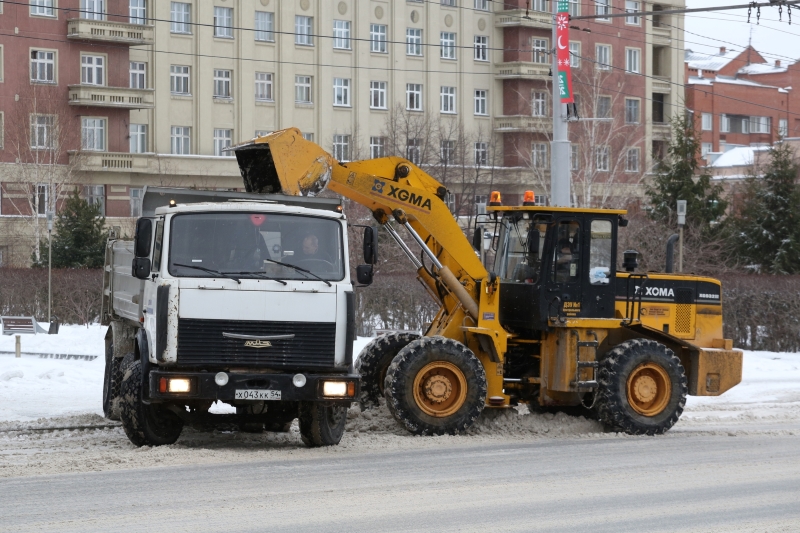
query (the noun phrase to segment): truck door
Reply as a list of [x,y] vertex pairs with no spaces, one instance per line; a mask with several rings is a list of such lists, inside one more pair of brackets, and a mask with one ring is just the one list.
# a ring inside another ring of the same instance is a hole
[[552,317],[558,314],[569,316],[582,316],[582,266],[584,262],[584,240],[582,236],[582,219],[576,218],[560,218],[551,228],[550,248],[551,252],[548,257],[548,265],[546,270],[545,297],[547,308],[547,315]]

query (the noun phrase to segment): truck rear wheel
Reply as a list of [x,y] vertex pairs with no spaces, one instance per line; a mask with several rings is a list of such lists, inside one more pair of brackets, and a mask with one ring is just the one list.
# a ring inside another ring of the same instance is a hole
[[419,334],[404,332],[395,332],[379,336],[366,345],[359,355],[356,364],[356,371],[361,377],[361,390],[359,398],[359,402],[362,410],[377,406],[379,399],[384,394],[384,382],[387,370],[392,361],[399,351],[412,342],[420,338]]
[[600,361],[598,394],[596,406],[599,418],[608,428],[634,435],[654,435],[664,433],[677,422],[685,406],[687,393],[687,380],[683,366],[674,352],[662,344],[650,339],[632,339],[617,346]]
[[129,353],[123,360],[122,367],[121,402],[121,417],[123,428],[130,441],[137,446],[153,446],[173,444],[181,434],[183,423],[177,415],[167,410],[162,404],[151,404],[147,405],[142,402],[142,374],[141,361],[135,358],[133,353]]
[[301,402],[299,409],[299,427],[303,443],[310,447],[316,447],[336,445],[340,442],[345,430],[348,406],[326,404],[322,402]]
[[420,435],[456,434],[467,430],[482,412],[487,394],[487,385],[485,372],[481,363],[471,350],[459,342],[442,337],[424,337],[410,343],[398,353],[387,370],[384,393],[390,410],[396,419],[412,433]]
[[122,376],[121,369],[121,363],[122,359],[114,357],[114,352],[113,343],[107,342],[106,347],[103,392],[103,410],[105,418],[112,420],[120,420],[120,415],[119,408],[120,388]]

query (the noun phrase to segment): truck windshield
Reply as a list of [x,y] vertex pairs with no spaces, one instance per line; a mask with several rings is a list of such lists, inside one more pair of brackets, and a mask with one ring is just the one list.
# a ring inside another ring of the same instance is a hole
[[500,278],[506,280],[533,283],[538,281],[541,268],[541,259],[547,227],[546,221],[538,220],[519,220],[506,218],[501,225],[497,253],[495,259],[495,271]]
[[339,281],[344,278],[344,268],[341,224],[335,220],[315,217],[266,213],[225,212],[175,215],[171,220],[168,272],[175,277],[216,277],[210,270],[225,274],[235,274],[237,278],[271,278],[281,280],[314,280]]

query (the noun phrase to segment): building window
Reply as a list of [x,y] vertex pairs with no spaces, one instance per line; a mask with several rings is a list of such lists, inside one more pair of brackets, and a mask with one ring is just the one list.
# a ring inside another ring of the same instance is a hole
[[83,55],[81,58],[81,83],[87,85],[96,85],[100,86],[104,85],[105,76],[104,78],[105,62],[103,56],[91,56]]
[[333,33],[333,49],[344,49],[348,50],[351,49],[350,37],[351,29],[351,25],[350,21],[334,20]]
[[599,171],[609,171],[609,147],[605,146],[595,147],[596,161],[596,169]]
[[722,114],[721,116],[720,114],[720,132],[724,133],[728,133],[730,130],[730,119],[726,114]]
[[640,49],[626,48],[626,72],[631,73],[640,74],[640,57],[641,53]]
[[130,144],[129,151],[132,153],[145,153],[147,150],[147,125],[143,124],[130,124]]
[[491,0],[474,0],[474,9],[478,10],[487,11],[489,10],[489,1]]
[[41,83],[55,83],[55,52],[49,51],[32,50],[31,53],[31,81]]
[[36,149],[50,149],[54,147],[55,143],[54,135],[55,133],[55,117],[51,115],[33,115],[31,118],[31,148]]
[[333,106],[339,106],[348,107],[351,105],[350,92],[350,86],[351,80],[342,78],[334,78],[333,83],[334,96],[333,101]]
[[89,151],[105,151],[106,147],[106,134],[106,119],[102,118],[82,118],[82,149]]
[[312,133],[302,133],[302,138],[307,141],[312,142],[314,141],[314,134]]
[[130,88],[139,89],[146,89],[146,63],[142,62],[130,62]]
[[370,137],[370,157],[373,159],[386,157],[386,153],[385,149],[386,139],[385,137]]
[[295,44],[307,46],[313,46],[313,36],[312,32],[313,18],[304,16],[295,16]]
[[456,59],[456,34],[451,32],[441,32],[440,37],[440,41],[441,53],[440,57],[444,59]]
[[580,0],[569,0],[569,15],[574,17],[575,16],[580,16]]
[[407,142],[406,158],[414,164],[419,165],[421,162],[421,140],[416,138],[412,139],[408,139]]
[[387,109],[387,83],[380,81],[370,81],[370,107],[373,109]]
[[[625,4],[626,12],[631,13],[635,13],[640,11],[640,2],[630,0],[626,0]],[[640,25],[640,17],[637,15],[629,15],[625,17],[625,23],[629,25]]]
[[232,8],[218,7],[214,7],[214,36],[221,38],[233,38],[233,30],[232,26],[233,10]]
[[625,122],[628,124],[638,124],[640,120],[640,100],[636,99],[625,99]]
[[190,148],[190,127],[181,127],[171,126],[171,153],[178,155],[186,155],[191,153]]
[[312,103],[312,86],[311,88],[312,78],[309,76],[295,76],[295,99],[296,103],[308,104]]
[[547,116],[547,94],[543,92],[534,92],[532,100],[532,116],[537,117],[543,117]]
[[187,34],[191,33],[191,4],[182,2],[171,2],[171,33],[178,33]]
[[33,193],[32,203],[35,212],[40,215],[45,215],[48,209],[49,203],[49,196],[50,188],[48,184],[37,184]]
[[440,111],[443,113],[453,114],[456,113],[456,87],[444,87],[444,86],[440,88]]
[[771,117],[767,117],[763,116],[760,117],[756,116],[752,116],[750,119],[750,133],[765,133],[767,134],[771,132]]
[[442,164],[454,164],[456,157],[456,142],[453,140],[441,140],[440,145],[440,156]]
[[486,213],[486,208],[488,201],[488,195],[475,195],[476,213],[480,215]]
[[569,42],[570,62],[570,66],[574,69],[580,68],[581,58],[581,42]]
[[38,16],[54,16],[54,0],[30,0],[30,14]]
[[343,162],[350,161],[350,135],[333,135],[333,157],[338,161]]
[[608,45],[602,45],[598,44],[596,47],[596,68],[603,70],[609,70],[611,66],[611,47]]
[[474,38],[474,59],[480,61],[488,61],[488,36],[484,36],[476,35]]
[[422,29],[407,28],[406,37],[407,51],[407,55],[414,56],[422,56]]
[[532,39],[532,47],[533,61],[534,63],[545,64],[549,63],[548,50],[548,39]]
[[788,120],[786,119],[779,119],[778,134],[780,137],[784,137],[788,136]]
[[701,127],[703,131],[711,131],[713,128],[713,115],[710,113],[702,113],[701,118]]
[[87,202],[91,206],[95,206],[99,208],[99,212],[101,216],[105,216],[105,187],[102,185],[90,185],[84,187],[84,196]]
[[255,72],[255,98],[259,101],[273,101],[273,74],[271,73]]
[[232,145],[232,129],[214,129],[214,156],[230,156],[224,150]]
[[580,156],[579,145],[575,144],[571,144],[570,161],[570,167],[572,171],[578,171],[580,168]]
[[137,218],[141,216],[142,212],[142,206],[143,188],[129,188],[130,202],[130,216]]
[[186,95],[190,94],[190,67],[186,66],[172,65],[170,68],[170,82],[171,92],[174,94],[179,94]]
[[474,111],[475,115],[488,115],[488,90],[475,90],[474,97]]
[[484,142],[475,142],[474,145],[475,165],[479,167],[483,167],[488,165],[488,143]]
[[597,118],[611,118],[611,110],[612,102],[610,96],[599,96],[597,99]]
[[80,5],[80,18],[92,20],[104,20],[105,16],[105,0],[81,0]]
[[422,84],[406,84],[406,110],[421,111],[422,109]]
[[269,12],[255,11],[255,40],[258,41],[274,42],[275,39],[274,34],[274,13]]
[[143,25],[147,23],[146,16],[146,0],[129,0],[129,22],[132,24],[136,24]]
[[452,7],[456,7],[456,0],[441,0],[441,5],[446,6]]
[[231,98],[231,82],[232,74],[230,70],[224,70],[214,69],[214,91],[213,96],[216,98]]
[[[595,0],[595,15],[608,15],[610,12],[610,0]],[[607,17],[605,18],[599,18],[596,20],[609,20]]]
[[531,3],[531,9],[539,12],[550,13],[548,6],[548,0],[533,0]]
[[640,164],[640,152],[639,148],[630,148],[627,150],[626,161],[626,172],[639,172]]
[[531,164],[532,168],[545,169],[549,167],[549,161],[547,155],[547,143],[532,143]]
[[707,154],[713,151],[713,144],[711,143],[702,143],[701,146],[701,157],[706,158]]
[[370,51],[378,53],[387,53],[387,26],[376,24],[370,24]]

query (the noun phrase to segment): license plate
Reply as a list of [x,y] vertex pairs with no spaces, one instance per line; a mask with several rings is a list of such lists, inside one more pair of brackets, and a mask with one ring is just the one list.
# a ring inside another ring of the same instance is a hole
[[248,400],[281,400],[281,390],[240,390],[235,390],[235,399]]

